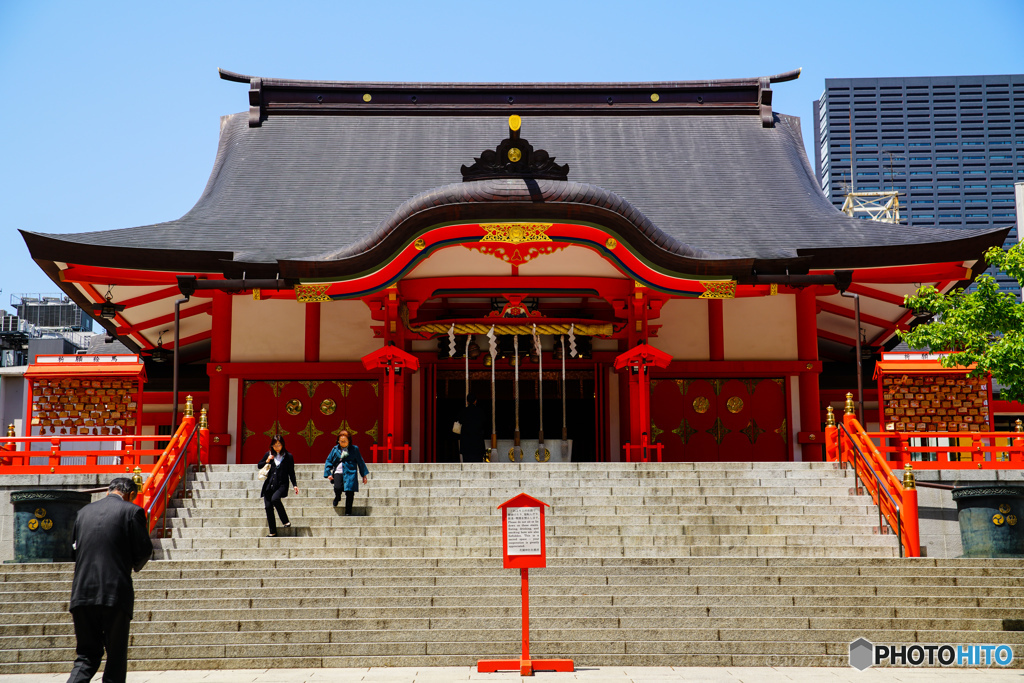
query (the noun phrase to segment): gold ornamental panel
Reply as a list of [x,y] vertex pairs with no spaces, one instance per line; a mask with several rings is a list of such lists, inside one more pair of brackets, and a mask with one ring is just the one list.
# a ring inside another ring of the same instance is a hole
[[699,281],[705,290],[698,298],[705,299],[730,299],[735,298],[736,286],[737,282],[728,280],[722,281]]
[[530,242],[548,242],[553,241],[545,232],[552,227],[552,223],[492,223],[488,224],[480,224],[486,233],[479,242],[493,242],[515,244]]
[[731,413],[735,414],[741,412],[744,406],[744,401],[738,396],[732,396],[727,400],[726,405],[727,410]]
[[295,290],[296,300],[300,303],[310,303],[331,301],[331,299],[327,294],[331,284],[300,284],[295,286]]
[[322,414],[327,415],[331,415],[335,412],[337,407],[336,402],[331,399],[326,399],[321,402],[320,406],[320,410]]
[[302,403],[297,399],[292,399],[286,403],[285,408],[286,412],[291,416],[295,416],[300,414],[302,410]]

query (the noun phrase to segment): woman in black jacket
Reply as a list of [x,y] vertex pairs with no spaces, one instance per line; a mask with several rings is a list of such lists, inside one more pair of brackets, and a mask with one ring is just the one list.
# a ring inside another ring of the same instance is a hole
[[296,494],[300,493],[296,481],[293,456],[287,451],[283,437],[279,435],[274,435],[271,440],[265,460],[257,463],[257,467],[261,469],[269,464],[270,470],[264,481],[261,492],[261,496],[264,500],[268,523],[269,531],[268,537],[276,537],[277,531],[274,514],[275,507],[285,528],[291,526],[281,499],[288,496],[288,484],[290,480]]

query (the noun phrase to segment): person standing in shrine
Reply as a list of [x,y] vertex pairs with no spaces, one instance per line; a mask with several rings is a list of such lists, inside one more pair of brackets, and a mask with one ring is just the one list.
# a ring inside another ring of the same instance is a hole
[[463,462],[470,463],[482,463],[485,450],[482,417],[475,394],[469,393],[466,398],[467,405],[461,410],[458,420],[461,425],[461,430],[459,436],[459,447]]
[[343,428],[339,433],[337,443],[331,451],[325,463],[324,477],[328,479],[333,485],[335,493],[333,505],[337,506],[343,492],[345,496],[345,516],[352,515],[354,495],[358,490],[359,476],[361,476],[363,485],[367,484],[368,470],[357,445],[350,443],[349,431]]
[[73,618],[77,658],[67,683],[88,683],[96,673],[105,649],[107,658],[103,681],[107,683],[123,683],[126,679],[130,624],[133,617],[134,597],[132,571],[139,572],[150,559],[153,548],[145,512],[142,508],[132,502],[137,492],[135,483],[129,478],[115,478],[110,483],[106,497],[79,510],[74,526],[73,537],[75,565],[69,609]]
[[271,468],[264,481],[260,495],[264,499],[269,531],[268,537],[275,537],[277,533],[274,511],[276,509],[284,526],[292,527],[283,504],[282,499],[288,495],[288,482],[291,481],[295,494],[299,493],[295,473],[294,460],[292,455],[287,450],[283,437],[277,434],[272,438],[265,460],[257,463],[257,467],[261,469],[267,465]]

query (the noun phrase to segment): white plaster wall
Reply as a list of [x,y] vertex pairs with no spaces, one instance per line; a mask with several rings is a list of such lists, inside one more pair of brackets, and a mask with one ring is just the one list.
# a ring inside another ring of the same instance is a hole
[[[383,339],[373,337],[372,325],[381,325],[385,323],[372,320],[369,308],[361,301],[351,300],[326,302],[321,303],[320,360],[326,362],[358,361],[367,354],[383,346]],[[300,356],[302,348],[300,343]]]
[[457,245],[440,249],[432,253],[421,263],[414,268],[404,279],[410,279],[434,277],[473,276],[510,276],[512,272],[512,266],[493,256]]
[[539,256],[521,265],[519,269],[519,276],[566,276],[599,277],[621,279],[627,279],[624,275],[608,261],[591,249],[573,245],[556,252]]
[[796,439],[797,434],[801,431],[802,427],[800,408],[799,376],[790,376],[788,383],[788,388],[790,404],[790,411],[791,417],[788,438],[790,444],[793,444],[793,457],[795,461],[802,461],[802,449]]
[[305,305],[292,300],[254,300],[249,297],[236,296],[232,302],[231,362],[300,362],[304,360]]
[[650,323],[656,325],[662,325],[657,336],[649,340],[652,345],[668,353],[676,360],[710,360],[709,338],[708,307],[708,300],[688,299],[673,299],[664,304],[660,313],[660,318]]
[[235,378],[230,378],[228,385],[228,424],[227,429],[228,433],[231,437],[231,442],[226,448],[226,462],[233,465],[239,461],[237,456],[240,436],[237,429],[238,413],[238,396],[239,380]]
[[772,297],[757,297],[723,300],[724,336],[725,360],[797,360],[797,319],[794,295],[780,295]]

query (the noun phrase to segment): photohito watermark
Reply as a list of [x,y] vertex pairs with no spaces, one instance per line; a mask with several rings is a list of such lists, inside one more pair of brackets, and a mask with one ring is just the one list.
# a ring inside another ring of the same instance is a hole
[[959,666],[974,667],[997,666],[1004,667],[1010,665],[1014,658],[1012,646],[1006,645],[956,645],[948,644],[876,645],[862,637],[850,643],[849,658],[850,666],[862,671],[876,665],[903,666]]

